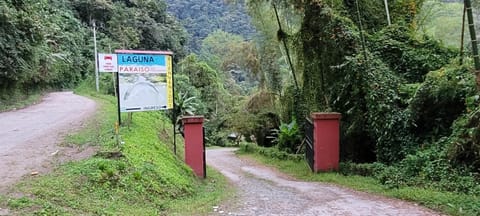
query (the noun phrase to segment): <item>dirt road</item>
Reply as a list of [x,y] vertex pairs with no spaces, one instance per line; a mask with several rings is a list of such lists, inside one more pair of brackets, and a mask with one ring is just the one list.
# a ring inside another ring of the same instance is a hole
[[207,161],[208,165],[218,170],[227,177],[238,190],[237,197],[230,204],[226,204],[219,206],[214,209],[215,214],[220,215],[253,215],[257,216],[264,215],[277,215],[288,216],[292,215],[312,216],[316,216],[320,215],[324,216],[333,215],[350,216],[357,215],[361,216],[382,215],[407,215],[411,216],[416,215],[440,215],[430,210],[420,207],[414,204],[355,191],[322,183],[308,182],[303,182],[246,159],[241,159],[235,156],[232,149],[212,149],[207,151]]
[[58,146],[59,143],[66,134],[74,129],[81,127],[85,119],[93,115],[96,105],[94,101],[87,98],[76,95],[71,92],[58,92],[46,95],[43,99],[41,103],[16,111],[0,113],[0,193],[4,192],[8,187],[20,179],[25,175],[34,172],[42,173],[50,169],[55,156],[64,154],[77,154],[70,149]]

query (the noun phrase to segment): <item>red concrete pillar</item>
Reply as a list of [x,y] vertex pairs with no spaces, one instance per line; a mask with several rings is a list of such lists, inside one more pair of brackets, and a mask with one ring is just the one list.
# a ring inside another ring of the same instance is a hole
[[339,162],[339,157],[340,129],[340,125],[341,113],[312,113],[311,116],[314,126],[314,172],[325,171],[338,170]]
[[191,167],[194,172],[198,177],[205,178],[206,176],[204,138],[203,130],[203,126],[204,116],[190,116],[188,117],[184,117],[182,120],[184,127],[185,152],[185,160],[187,165]]

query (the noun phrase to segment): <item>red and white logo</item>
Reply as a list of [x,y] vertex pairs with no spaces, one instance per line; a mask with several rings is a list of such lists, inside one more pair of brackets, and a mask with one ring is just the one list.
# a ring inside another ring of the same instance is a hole
[[98,54],[99,60],[98,64],[99,68],[99,72],[118,72],[117,64],[117,55],[115,54]]

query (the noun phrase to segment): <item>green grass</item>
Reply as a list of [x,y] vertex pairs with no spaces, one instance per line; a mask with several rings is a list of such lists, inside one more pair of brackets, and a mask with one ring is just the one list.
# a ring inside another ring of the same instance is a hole
[[166,211],[166,215],[207,215],[212,212],[212,207],[220,205],[223,201],[221,200],[229,200],[234,194],[234,189],[227,187],[228,183],[225,177],[218,172],[213,169],[207,167],[207,179],[203,180],[204,186],[200,188],[197,196],[189,197],[178,199],[173,201],[167,205],[168,210]]
[[393,188],[389,188],[381,184],[375,178],[352,175],[348,176],[333,172],[329,173],[312,173],[305,161],[301,161],[283,160],[269,157],[256,153],[239,151],[238,154],[251,158],[259,162],[276,168],[281,171],[301,180],[310,181],[331,183],[337,185],[361,191],[405,200],[415,202],[435,210],[452,215],[478,215],[480,208],[480,197],[476,196],[447,192],[439,191],[429,188],[407,187]]
[[[212,170],[208,170],[209,177],[204,180],[197,179],[191,170],[183,164],[181,157],[172,154],[172,126],[162,112],[151,112],[135,113],[132,122],[129,127],[121,127],[120,134],[121,145],[117,145],[114,134],[114,124],[116,120],[115,97],[96,94],[84,89],[79,89],[81,94],[94,98],[99,104],[98,111],[94,119],[88,122],[86,127],[76,134],[68,136],[63,145],[68,146],[97,146],[101,152],[121,152],[122,157],[110,157],[106,154],[75,162],[69,162],[58,167],[51,173],[43,176],[29,177],[16,185],[14,190],[8,195],[0,197],[0,208],[8,208],[14,215],[174,215],[204,215],[212,211],[212,206],[216,205],[229,194],[224,177]],[[183,147],[183,141],[179,139],[179,153]]]
[[18,93],[15,93],[12,95],[7,99],[1,99],[0,97],[0,112],[8,111],[12,110],[19,109],[32,105],[39,102],[41,99],[43,95],[41,92],[34,92],[32,93],[27,95]]

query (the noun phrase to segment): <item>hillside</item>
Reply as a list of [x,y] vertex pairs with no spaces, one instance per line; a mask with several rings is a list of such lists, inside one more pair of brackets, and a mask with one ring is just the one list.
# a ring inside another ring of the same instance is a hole
[[188,46],[191,51],[198,52],[200,48],[203,39],[216,30],[221,30],[230,33],[240,35],[247,39],[251,39],[255,35],[255,30],[251,23],[251,19],[247,14],[242,0],[235,3],[227,3],[222,0],[207,0],[203,1],[191,0],[166,0],[168,7],[168,11],[179,19],[188,32],[191,37]]

